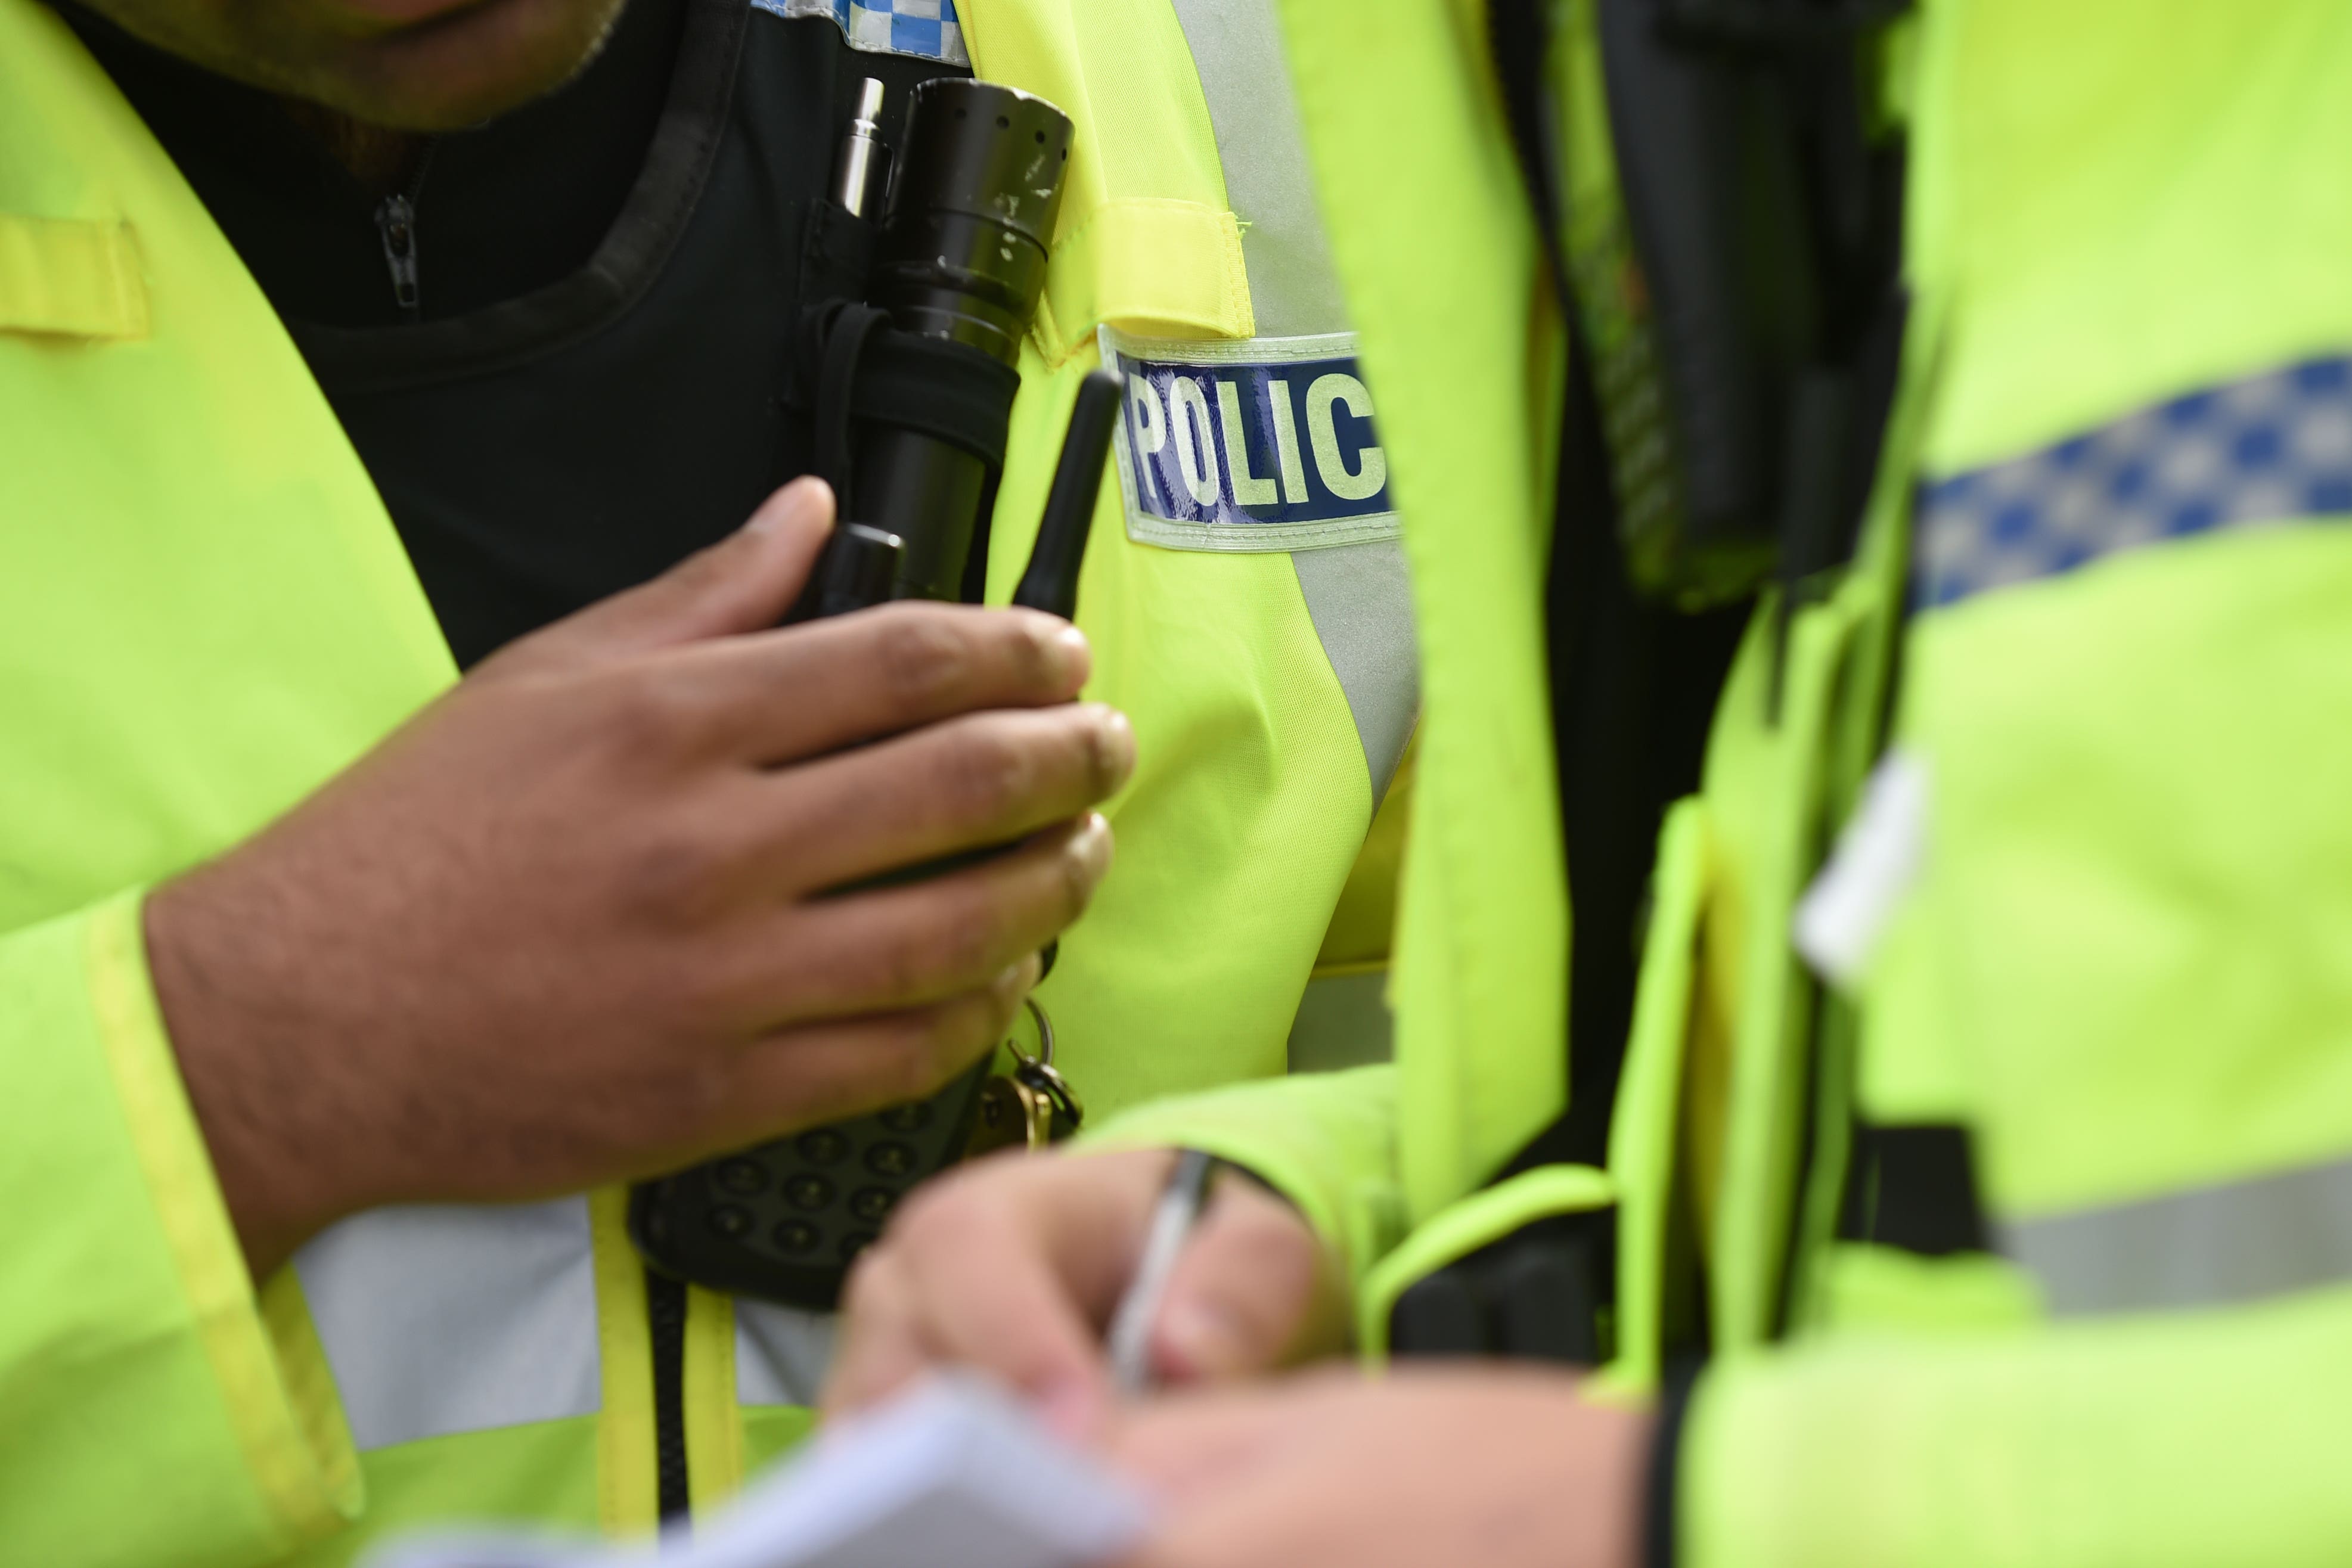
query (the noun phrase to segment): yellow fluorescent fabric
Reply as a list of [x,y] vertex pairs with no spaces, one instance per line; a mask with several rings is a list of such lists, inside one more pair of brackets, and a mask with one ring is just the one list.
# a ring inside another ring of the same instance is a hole
[[1617,1345],[1613,1371],[1626,1387],[1649,1387],[1660,1374],[1670,1227],[1678,1221],[1669,1204],[1685,1102],[1684,1067],[1701,910],[1708,894],[1713,848],[1703,802],[1685,800],[1672,810],[1662,826],[1647,952],[1610,1135],[1609,1163],[1618,1193]]
[[1394,1177],[1399,1111],[1395,1101],[1396,1071],[1385,1064],[1229,1087],[1144,1105],[1087,1134],[1084,1145],[1093,1147],[1190,1146],[1234,1161],[1285,1193],[1339,1251],[1352,1276],[1362,1274],[1397,1244],[1408,1228],[1403,1201]]
[[355,1511],[360,1500],[359,1477],[349,1437],[337,1413],[332,1379],[301,1305],[299,1286],[288,1270],[274,1278],[257,1321],[253,1288],[184,1093],[146,974],[139,897],[121,894],[100,907],[86,926],[89,988],[108,1066],[213,1371],[228,1396],[227,1410],[252,1469],[274,1509],[303,1536],[334,1528]]
[[1057,237],[1034,334],[1056,366],[1093,341],[1094,324],[1108,321],[1142,335],[1178,338],[1246,338],[1255,330],[1238,227],[1232,213],[1197,204],[1163,199],[1132,199],[1105,203]]
[[1245,338],[1255,330],[1238,228],[1228,205],[1211,121],[1181,28],[1167,0],[977,0],[959,9],[976,74],[1044,96],[1071,115],[1076,129],[1045,293],[1032,333],[1047,368],[1057,369],[1093,342],[1096,328],[1107,322],[1147,336]]
[[[1563,1092],[1566,912],[1544,676],[1541,592],[1549,539],[1547,449],[1557,391],[1558,339],[1528,327],[1538,289],[1534,240],[1486,84],[1484,40],[1465,8],[1381,6],[1375,21],[1340,0],[1283,0],[1280,16],[1326,226],[1380,407],[1393,495],[1403,520],[1424,676],[1391,990],[1399,1019],[1396,1063],[1150,1107],[1104,1130],[1110,1141],[1188,1143],[1228,1155],[1285,1187],[1364,1270],[1415,1223],[1475,1186],[1560,1108]],[[1385,1107],[1397,1124],[1383,1133],[1371,1121]]]
[[1923,37],[1918,120],[1924,136],[1910,247],[1922,287],[1948,294],[1967,318],[1959,351],[1938,380],[1937,410],[1922,461],[1928,473],[1949,474],[2116,417],[2119,393],[2137,402],[2294,361],[2347,312],[2337,258],[2352,251],[2352,214],[2334,157],[2290,155],[2352,140],[2352,96],[2336,90],[2314,62],[2340,58],[2352,14],[2319,0],[2249,7],[2156,0],[2145,5],[1948,4],[1930,12]]
[[0,212],[0,329],[92,338],[131,339],[144,336],[148,329],[147,298],[131,229],[122,223],[28,216]]
[[129,895],[0,937],[0,993],[9,1003],[0,1031],[0,1189],[13,1197],[0,1237],[9,1262],[0,1277],[0,1513],[8,1553],[46,1564],[260,1562],[333,1526],[358,1506],[357,1471],[314,1343],[257,1302],[148,1000],[137,933],[139,900]]
[[682,1371],[690,1500],[697,1511],[715,1506],[740,1490],[744,1476],[744,1439],[736,1405],[735,1328],[732,1298],[697,1287],[689,1287]]
[[[0,0],[0,212],[11,222],[10,299],[27,316],[26,277],[80,246],[116,267],[117,307],[66,308],[45,281],[39,330],[0,331],[0,1160],[13,1270],[0,1288],[0,1435],[7,1528],[54,1563],[273,1564],[324,1530],[301,1563],[345,1563],[393,1524],[472,1513],[639,1531],[654,1518],[653,1444],[642,1281],[609,1192],[592,1206],[602,1381],[598,1416],[430,1439],[352,1458],[300,1295],[288,1280],[253,1299],[190,1125],[155,1112],[176,1093],[160,1028],[127,1047],[100,1019],[129,994],[99,971],[81,914],[122,898],[106,975],[135,964],[135,891],[219,852],[297,801],[449,683],[452,664],[378,497],[273,314],[168,160],[53,15],[29,0]],[[1100,695],[1134,714],[1145,761],[1118,805],[1121,862],[1048,989],[1068,1068],[1098,1113],[1169,1091],[1283,1071],[1287,1026],[1370,818],[1370,787],[1349,706],[1285,557],[1200,557],[1128,544],[1113,503],[1103,511],[1083,589]],[[1243,336],[1253,329],[1237,238],[1183,37],[1162,0],[974,0],[968,12],[983,69],[1060,101],[1081,124],[1048,342],[1027,352],[990,575],[1001,597],[1025,555],[1076,378],[1093,363],[1095,317],[1141,329]],[[701,1300],[688,1332],[691,1482],[706,1500],[802,1429],[805,1415],[761,1412],[732,1428],[731,1341]],[[1334,1191],[1379,1245],[1396,1227],[1386,1178]],[[1383,1077],[1328,1139],[1351,1148],[1389,1139]]]
[[653,1379],[644,1269],[626,1234],[627,1190],[610,1186],[590,1195],[591,1233],[596,1286],[602,1401],[596,1418],[596,1487],[600,1524],[606,1534],[625,1537],[650,1533],[658,1521],[657,1480],[650,1458],[654,1450]]
[[1410,817],[1414,752],[1410,741],[1375,816],[1363,847],[1342,891],[1317,956],[1317,975],[1353,973],[1387,967],[1392,946],[1396,909]]
[[2122,1563],[2139,1568],[2315,1568],[2342,1563],[2352,1536],[2352,1489],[2343,1485],[2341,1456],[2352,1448],[2352,1403],[2343,1399],[2337,1370],[2352,1363],[2352,1296],[2341,1291],[2253,1309],[1962,1338],[1859,1333],[1708,1378],[1690,1416],[1683,1458],[1682,1562],[1735,1568],[2078,1568]]
[[[2342,1160],[2352,1145],[2351,842],[2341,805],[2352,747],[2328,716],[2350,702],[2352,552],[2341,512],[2303,517],[2287,503],[2271,524],[2162,540],[1917,613],[1907,636],[1896,737],[1930,779],[1925,868],[1862,991],[1864,1110],[1964,1110],[1995,1240],[2127,1199],[2162,1204]],[[2051,1323],[2026,1273],[1979,1260],[1936,1264],[1840,1248],[1819,1270],[1827,1333],[1710,1375],[1691,1415],[1681,1479],[1683,1557],[1696,1568],[2226,1563],[2249,1568],[2340,1563],[2352,1548],[2352,1491],[2344,1487],[2352,1289],[2306,1279],[2248,1306],[2195,1306],[2194,1258],[2126,1259],[2179,1287],[2175,1297]],[[2323,0],[2263,5],[1937,0],[1918,33],[1911,249],[1924,308],[1948,313],[1942,356],[1906,372],[1933,389],[1920,467],[1929,479],[2051,447],[2189,392],[2352,350],[2352,300],[2337,284],[2352,210],[2340,172],[2352,151],[2352,13]],[[2289,1241],[2324,1251],[2341,1218],[2318,1209]],[[2197,433],[2173,429],[2151,461],[2194,464]]]
[[[2031,1216],[2211,1184],[2336,1156],[2352,1145],[2352,907],[2343,894],[2352,852],[2339,796],[2352,753],[2342,728],[2312,721],[2345,703],[2348,659],[2338,606],[2352,578],[2352,549],[2339,515],[2302,521],[2285,507],[2273,528],[2231,529],[2150,546],[1922,615],[1914,625],[1899,732],[1930,771],[1934,854],[1906,915],[1902,963],[1872,980],[1874,1037],[1934,1009],[1983,1121],[1980,1174],[1998,1208]],[[1952,300],[1953,326],[1922,459],[1930,476],[2042,447],[2196,389],[2352,350],[2352,298],[2335,284],[2352,213],[2338,171],[2352,143],[2352,111],[2337,78],[2352,62],[2352,12],[2317,1],[2221,12],[2184,3],[2046,9],[2010,0],[1933,7],[1923,37],[1916,224],[1922,275]],[[2071,71],[2053,62],[2095,34],[2105,45]],[[2030,146],[2068,148],[2065,159],[2029,158]],[[2199,455],[2184,436],[2168,460]]]
[[[1222,556],[1153,549],[1127,538],[1116,484],[1106,481],[1080,584],[1078,622],[1093,642],[1095,670],[1087,695],[1122,707],[1137,727],[1139,769],[1109,811],[1118,841],[1117,869],[1070,935],[1041,997],[1055,1019],[1061,1063],[1097,1119],[1159,1095],[1284,1071],[1287,1030],[1334,905],[1370,823],[1370,787],[1345,695],[1324,653],[1286,555]],[[1165,0],[985,0],[965,12],[976,69],[1061,104],[1079,125],[1048,291],[1061,314],[1024,350],[1024,392],[1016,404],[991,542],[990,597],[1005,597],[1026,560],[1078,379],[1098,363],[1095,326],[1189,322],[1188,336],[1250,331],[1244,269],[1207,111],[1179,25]],[[1239,299],[1195,309],[1204,287]]]
[[1423,664],[1423,710],[1392,988],[1396,1006],[1402,1175],[1411,1213],[1423,1218],[1476,1183],[1558,1109],[1563,1090],[1566,923],[1543,660],[1541,588],[1549,539],[1545,430],[1558,341],[1528,337],[1537,256],[1507,144],[1493,136],[1482,37],[1458,14],[1432,6],[1382,7],[1376,23],[1344,0],[1284,0],[1280,13],[1327,228],[1380,404],[1395,501],[1403,519]]
[[[37,248],[45,267],[76,247],[116,272],[112,306],[68,315],[51,290],[41,332],[0,332],[0,817],[7,831],[0,876],[0,1509],[10,1553],[44,1563],[268,1563],[355,1511],[361,1490],[331,1387],[299,1301],[282,1281],[257,1301],[223,1211],[146,989],[135,890],[218,850],[285,808],[450,679],[449,660],[371,487],[272,314],[173,167],[51,12],[23,0],[0,0],[0,212],[12,218],[10,289],[21,323],[23,256]],[[145,321],[122,281],[135,235]]]

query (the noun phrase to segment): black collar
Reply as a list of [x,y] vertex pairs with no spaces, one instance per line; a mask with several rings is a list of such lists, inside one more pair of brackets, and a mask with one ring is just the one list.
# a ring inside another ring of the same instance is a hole
[[320,373],[346,385],[383,387],[494,368],[572,341],[624,309],[653,279],[692,210],[721,135],[746,11],[740,0],[633,0],[597,59],[558,92],[486,125],[436,138],[404,194],[413,205],[419,297],[414,312],[397,303],[381,226],[384,198],[348,174],[268,94],[211,74],[138,41],[80,5],[63,0],[58,8],[163,143]]

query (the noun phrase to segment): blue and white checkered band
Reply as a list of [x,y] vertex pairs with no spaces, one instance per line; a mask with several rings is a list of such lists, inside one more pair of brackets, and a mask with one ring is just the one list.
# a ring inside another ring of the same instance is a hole
[[1918,492],[1913,591],[1923,608],[1943,607],[1987,591],[2061,574],[2119,551],[2222,529],[2352,512],[2352,357],[2315,360],[2188,394],[2036,453],[1927,484]]
[[1114,443],[1130,538],[1141,542],[1174,549],[1231,552],[1290,551],[1394,538],[1400,526],[1389,500],[1387,461],[1373,422],[1373,401],[1359,368],[1353,333],[1227,341],[1173,341],[1137,339],[1106,327],[1099,332],[1104,364],[1123,376],[1127,396]]
[[830,16],[839,25],[851,47],[863,51],[916,57],[969,69],[970,64],[953,0],[751,0],[754,8],[786,17]]

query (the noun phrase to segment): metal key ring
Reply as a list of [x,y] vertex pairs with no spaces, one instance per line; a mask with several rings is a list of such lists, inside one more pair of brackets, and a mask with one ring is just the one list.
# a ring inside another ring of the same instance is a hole
[[1024,1005],[1036,1024],[1040,1047],[1038,1054],[1034,1057],[1024,1051],[1014,1040],[1008,1037],[1005,1043],[1018,1063],[1026,1066],[1042,1066],[1050,1068],[1054,1065],[1055,1036],[1049,1016],[1034,996],[1024,996]]

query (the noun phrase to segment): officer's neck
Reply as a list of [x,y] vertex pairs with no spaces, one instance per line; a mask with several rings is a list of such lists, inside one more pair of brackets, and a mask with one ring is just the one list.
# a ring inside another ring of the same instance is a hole
[[406,188],[414,178],[429,139],[420,134],[366,124],[321,105],[292,99],[281,99],[289,118],[322,145],[329,154],[357,181],[380,195]]

